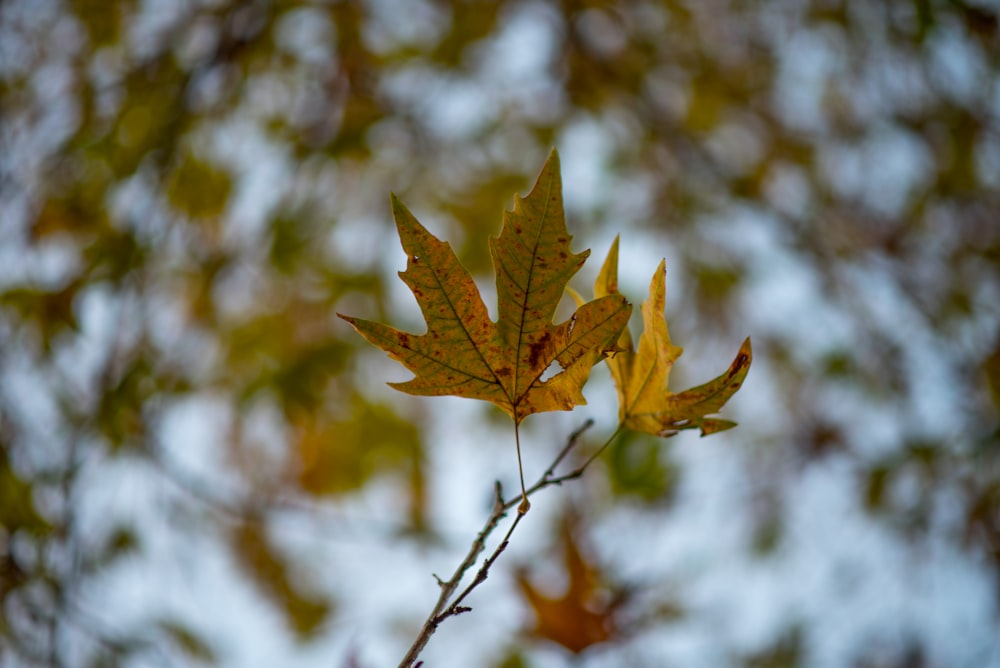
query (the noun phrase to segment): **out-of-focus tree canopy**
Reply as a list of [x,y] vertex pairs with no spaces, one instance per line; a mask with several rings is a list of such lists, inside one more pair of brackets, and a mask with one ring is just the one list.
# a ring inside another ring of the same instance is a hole
[[[1000,483],[1000,13],[993,5],[955,0],[860,2],[284,1],[4,0],[0,16],[0,666],[277,665],[380,665],[399,658],[436,595],[430,572],[449,570],[474,533],[447,523],[454,507],[484,517],[494,477],[513,481],[508,441],[491,449],[495,410],[390,394],[393,366],[333,316],[337,310],[417,329],[420,317],[393,273],[404,265],[392,229],[387,193],[394,190],[481,278],[491,273],[487,244],[514,192],[524,192],[552,145],[560,148],[573,244],[601,255],[621,231],[623,292],[637,303],[659,257],[667,256],[667,314],[675,341],[688,347],[678,373],[703,378],[750,333],[757,362],[731,410],[741,427],[709,440],[625,437],[580,482],[547,492],[506,576],[492,577],[450,634],[445,626],[427,650],[443,666],[460,650],[474,665],[555,666],[577,651],[584,665],[889,666],[995,665],[1000,655]],[[551,429],[532,417],[535,463],[548,462],[586,407]]]

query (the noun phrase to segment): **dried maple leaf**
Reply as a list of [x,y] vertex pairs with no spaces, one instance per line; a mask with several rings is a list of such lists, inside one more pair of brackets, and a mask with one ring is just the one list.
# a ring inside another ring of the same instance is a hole
[[[500,236],[489,240],[496,277],[499,312],[498,322],[492,322],[471,275],[459,262],[449,244],[431,235],[396,197],[392,198],[393,212],[403,247],[408,256],[407,269],[399,274],[416,296],[429,329],[422,335],[406,333],[380,323],[341,315],[363,336],[416,374],[412,380],[390,386],[414,395],[450,395],[488,400],[503,409],[518,424],[531,413],[570,409],[585,402],[581,390],[593,365],[610,349],[627,322],[632,308],[621,295],[609,294],[582,305],[566,322],[556,325],[551,321],[566,285],[588,257],[589,251],[572,254],[569,245],[571,238],[565,226],[558,156],[553,150],[528,196],[515,199],[513,211],[505,211]],[[541,377],[554,361],[562,370],[545,381]]]
[[[703,436],[734,427],[734,422],[705,416],[717,413],[742,384],[752,361],[751,339],[745,340],[728,371],[706,383],[677,394],[668,391],[669,371],[684,349],[671,343],[664,312],[664,289],[665,262],[661,261],[650,283],[649,298],[642,305],[644,329],[636,351],[626,328],[617,342],[620,352],[607,360],[619,396],[619,419],[627,428],[660,436],[671,436],[683,429],[699,428]],[[595,297],[618,295],[618,241],[616,237],[595,283]]]
[[617,622],[620,610],[628,601],[628,590],[621,590],[607,582],[607,577],[596,567],[585,560],[574,536],[575,523],[570,517],[563,525],[561,532],[564,566],[568,582],[565,592],[561,596],[551,597],[537,590],[523,570],[517,574],[518,586],[535,615],[534,625],[528,631],[530,635],[555,642],[577,654],[594,645],[616,639],[620,633]]

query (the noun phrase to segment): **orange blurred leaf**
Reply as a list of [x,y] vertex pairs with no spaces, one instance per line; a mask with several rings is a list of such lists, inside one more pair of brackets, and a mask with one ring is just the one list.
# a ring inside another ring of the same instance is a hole
[[573,535],[571,524],[566,523],[562,536],[564,566],[568,581],[567,590],[559,597],[550,597],[537,590],[523,572],[517,578],[519,587],[534,613],[535,622],[529,633],[534,636],[555,642],[577,654],[594,645],[614,639],[618,632],[615,621],[616,613],[624,602],[621,596],[615,596],[599,570],[586,561]]

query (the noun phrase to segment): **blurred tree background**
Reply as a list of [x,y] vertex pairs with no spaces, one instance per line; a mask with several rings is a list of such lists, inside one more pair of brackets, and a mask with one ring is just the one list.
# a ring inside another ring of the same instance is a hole
[[[404,266],[387,205],[394,190],[491,290],[487,244],[514,192],[525,192],[551,146],[560,148],[573,247],[595,249],[577,288],[584,292],[614,234],[622,232],[623,290],[637,305],[659,257],[668,257],[668,316],[675,341],[688,347],[675,379],[681,389],[722,371],[745,335],[753,336],[756,365],[727,412],[741,427],[706,440],[623,438],[583,480],[540,495],[509,560],[470,601],[476,610],[444,625],[426,650],[430,665],[579,666],[998,666],[1000,659],[1000,10],[965,0],[697,2],[315,0],[3,0],[0,8],[0,666],[376,666],[397,662],[438,594],[431,573],[450,573],[488,511],[494,477],[513,489],[516,472],[508,427],[490,407],[393,395],[383,384],[407,375],[333,316],[338,310],[422,331],[416,305],[393,273]],[[545,467],[573,427],[594,416],[593,447],[614,428],[606,371],[587,388],[592,406],[527,422],[528,477]]]

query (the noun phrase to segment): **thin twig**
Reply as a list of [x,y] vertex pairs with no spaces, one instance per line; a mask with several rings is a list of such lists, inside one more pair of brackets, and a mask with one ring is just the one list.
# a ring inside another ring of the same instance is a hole
[[518,512],[502,540],[482,565],[469,585],[451,602],[453,597],[466,573],[470,570],[484,550],[486,541],[510,509],[523,507],[522,503],[528,497],[546,487],[580,477],[589,466],[614,440],[623,429],[621,424],[607,441],[580,466],[569,473],[556,477],[555,470],[576,446],[584,432],[593,426],[594,421],[589,419],[570,435],[566,444],[536,483],[512,500],[504,502],[500,482],[495,482],[495,494],[493,510],[473,542],[468,552],[449,580],[444,581],[434,576],[442,590],[434,608],[422,627],[420,632],[398,668],[411,668],[433,634],[444,620],[472,609],[461,604],[472,591],[487,579],[491,568],[505,550],[514,531],[524,516],[523,512]]
[[464,600],[476,587],[487,579],[490,568],[507,547],[511,536],[525,514],[519,512],[502,540],[490,556],[486,559],[473,580],[462,592],[448,608],[445,612],[441,613],[434,621],[438,624],[445,619],[471,610],[469,607],[460,605]]
[[[560,485],[564,482],[579,478],[587,469],[613,442],[622,431],[625,426],[621,423],[601,447],[596,450],[583,464],[572,471],[561,476],[555,477],[555,470],[561,462],[575,445],[580,436],[593,424],[593,420],[589,420],[577,430],[571,434],[566,445],[554,461],[537,482],[526,490],[527,495],[531,495],[549,486]],[[508,510],[521,502],[519,497],[511,500],[505,504],[505,510]]]
[[477,535],[465,557],[448,581],[442,581],[438,576],[434,576],[441,588],[441,593],[435,606],[425,622],[413,644],[400,664],[400,668],[410,668],[436,630],[439,623],[439,616],[445,608],[457,589],[464,575],[475,563],[479,555],[485,548],[485,543],[489,535],[493,532],[500,521],[506,514],[505,505],[503,501],[501,484],[498,480],[495,484],[495,497],[493,509],[483,528]]

